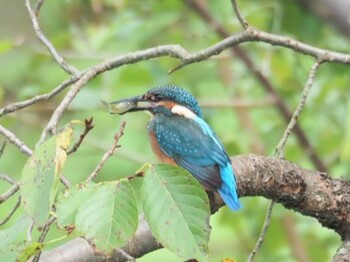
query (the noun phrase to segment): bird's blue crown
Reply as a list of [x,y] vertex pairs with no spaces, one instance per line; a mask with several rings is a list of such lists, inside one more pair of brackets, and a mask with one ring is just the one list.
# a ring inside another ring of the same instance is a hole
[[177,86],[171,85],[162,85],[164,86],[159,86],[151,89],[144,95],[149,96],[155,96],[159,98],[159,99],[172,101],[178,104],[182,105],[186,107],[195,113],[198,117],[202,118],[202,111],[198,103],[191,93],[184,89]]

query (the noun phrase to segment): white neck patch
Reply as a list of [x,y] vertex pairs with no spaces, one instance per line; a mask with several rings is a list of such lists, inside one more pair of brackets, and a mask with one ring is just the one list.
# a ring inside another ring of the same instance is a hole
[[172,107],[171,110],[172,113],[180,115],[186,117],[184,118],[195,119],[197,117],[192,111],[185,107],[180,105],[176,105]]

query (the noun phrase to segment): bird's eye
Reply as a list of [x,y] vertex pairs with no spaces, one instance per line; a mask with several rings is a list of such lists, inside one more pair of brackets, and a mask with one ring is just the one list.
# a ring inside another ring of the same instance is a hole
[[149,100],[154,101],[154,102],[162,100],[163,96],[159,94],[153,94],[155,95],[151,95],[149,98]]

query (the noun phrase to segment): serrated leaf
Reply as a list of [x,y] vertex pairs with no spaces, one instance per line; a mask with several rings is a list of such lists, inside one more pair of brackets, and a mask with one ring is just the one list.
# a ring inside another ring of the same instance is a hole
[[30,217],[32,217],[36,225],[40,227],[44,226],[48,218],[57,190],[59,183],[59,177],[66,159],[66,150],[70,142],[73,131],[71,126],[68,124],[64,130],[46,141],[36,149],[31,157],[29,157],[22,171],[22,175],[19,183],[20,187],[21,202],[25,210]]
[[31,218],[28,216],[23,216],[16,221],[11,227],[0,231],[0,261],[15,261],[21,251],[25,248],[28,243],[26,240],[26,234],[32,222]]
[[210,229],[209,222],[210,212],[208,198],[205,192],[199,183],[187,172],[183,169],[163,164],[152,167],[146,174],[141,191],[141,199],[146,219],[155,238],[164,246],[186,260],[191,259],[196,259],[200,261],[208,261],[208,245]]
[[71,186],[69,189],[67,189],[58,196],[56,207],[57,225],[62,228],[67,226],[74,225],[75,221],[76,215],[80,206],[91,196],[92,191],[96,185],[92,183],[87,184],[83,184]]
[[115,249],[124,245],[133,235],[137,228],[138,222],[138,212],[135,194],[129,182],[125,181],[119,181],[100,184],[96,184],[90,192],[90,196],[82,203],[78,209],[75,221],[76,229],[83,234],[86,239],[93,242],[97,249],[104,253],[109,254]]

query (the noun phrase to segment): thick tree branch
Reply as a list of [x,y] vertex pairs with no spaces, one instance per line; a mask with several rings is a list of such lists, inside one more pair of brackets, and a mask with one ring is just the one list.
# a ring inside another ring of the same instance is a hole
[[[239,193],[241,197],[248,196],[261,196],[273,200],[289,209],[292,209],[307,216],[313,217],[319,221],[324,227],[332,229],[340,235],[342,239],[348,239],[350,235],[350,215],[348,211],[350,208],[350,181],[337,179],[333,179],[325,174],[315,171],[310,171],[288,161],[272,157],[268,157],[254,155],[238,156],[231,159],[237,176]],[[74,261],[77,259],[89,259],[89,261],[98,261],[99,258],[93,253],[93,249],[82,239],[76,239],[54,250],[44,252],[42,259],[46,258],[52,261]],[[135,236],[123,249],[133,257],[138,257],[161,247],[151,235],[145,222],[141,218],[141,223]],[[224,204],[218,196],[210,202],[212,202],[214,212]],[[117,253],[113,256],[114,261],[125,261],[125,257]],[[350,257],[350,248],[345,248],[341,251],[346,253]],[[78,248],[80,252],[75,252]]]

